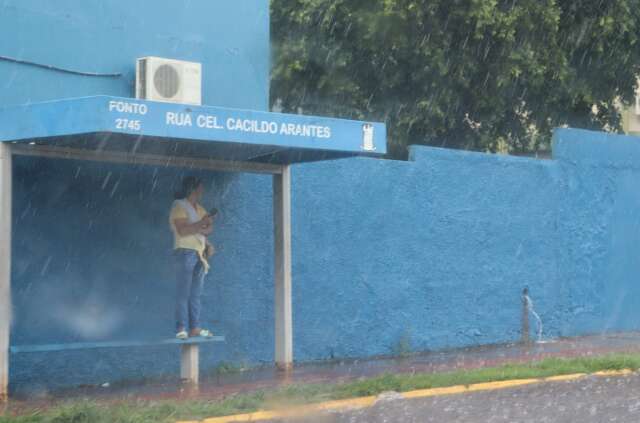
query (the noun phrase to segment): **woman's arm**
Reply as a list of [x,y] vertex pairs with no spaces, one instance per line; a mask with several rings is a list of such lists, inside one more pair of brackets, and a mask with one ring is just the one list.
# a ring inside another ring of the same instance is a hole
[[185,236],[198,234],[209,235],[212,231],[212,220],[210,216],[205,216],[200,220],[194,223],[189,223],[189,220],[186,218],[178,218],[173,220],[173,223],[176,229],[177,233],[181,236]]

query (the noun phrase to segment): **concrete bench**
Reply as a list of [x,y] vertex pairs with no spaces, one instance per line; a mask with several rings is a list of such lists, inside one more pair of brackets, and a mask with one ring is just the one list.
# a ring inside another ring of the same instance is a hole
[[136,347],[167,345],[179,345],[181,348],[181,370],[180,375],[182,379],[196,386],[199,380],[199,344],[218,342],[225,342],[225,336],[215,336],[210,338],[195,337],[184,340],[174,339],[135,341],[113,341],[97,342],[30,345],[18,345],[10,346],[9,350],[11,354],[50,352],[77,350],[111,348]]

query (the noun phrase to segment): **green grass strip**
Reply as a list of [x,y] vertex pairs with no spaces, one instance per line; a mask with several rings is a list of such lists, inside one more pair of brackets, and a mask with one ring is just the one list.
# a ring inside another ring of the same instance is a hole
[[605,370],[640,369],[640,354],[617,354],[597,357],[573,358],[551,358],[524,364],[508,364],[497,367],[429,374],[391,374],[339,384],[303,384],[245,394],[237,394],[221,400],[201,400],[125,401],[115,404],[104,404],[88,400],[72,400],[43,409],[33,409],[18,415],[12,413],[10,405],[0,418],[0,423],[166,423],[181,420],[195,420],[212,417],[250,412],[277,406],[291,406],[332,400],[374,395],[387,391],[396,391],[400,392],[458,385],[467,385],[484,382],[547,377],[566,374],[583,373],[592,373]]

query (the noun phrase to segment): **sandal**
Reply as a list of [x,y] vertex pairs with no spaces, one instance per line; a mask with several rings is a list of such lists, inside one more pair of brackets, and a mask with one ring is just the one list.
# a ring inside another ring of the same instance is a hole
[[206,329],[195,328],[197,329],[192,329],[189,334],[189,336],[194,337],[200,337],[209,338],[213,337],[213,333]]

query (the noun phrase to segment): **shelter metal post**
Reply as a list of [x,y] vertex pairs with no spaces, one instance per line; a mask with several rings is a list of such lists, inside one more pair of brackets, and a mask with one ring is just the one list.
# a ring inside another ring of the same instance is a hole
[[292,368],[293,360],[292,307],[291,250],[291,181],[290,166],[284,165],[280,174],[273,175],[273,195],[274,245],[275,264],[274,268],[275,284],[275,360],[278,367],[283,370],[288,370]]
[[11,147],[5,143],[0,143],[0,401],[5,401],[8,396],[9,366],[9,345],[11,314],[11,285],[10,281],[11,269],[11,230],[12,220],[11,216],[12,202],[12,170]]
[[181,346],[181,379],[185,380],[192,385],[197,386],[199,381],[199,346],[196,344],[187,344]]

